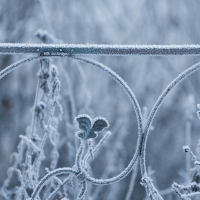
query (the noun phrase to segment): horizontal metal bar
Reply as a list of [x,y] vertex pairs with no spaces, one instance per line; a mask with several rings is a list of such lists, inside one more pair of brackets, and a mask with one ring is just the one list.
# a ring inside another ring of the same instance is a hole
[[115,56],[134,55],[149,55],[153,56],[170,55],[200,55],[200,45],[113,45],[81,44],[35,44],[19,43],[21,44],[13,43],[0,43],[0,54],[33,54],[49,56],[64,55],[111,55]]

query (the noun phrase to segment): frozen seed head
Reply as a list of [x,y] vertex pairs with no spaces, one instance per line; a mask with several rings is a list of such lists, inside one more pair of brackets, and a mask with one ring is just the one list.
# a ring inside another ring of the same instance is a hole
[[44,116],[44,110],[45,106],[46,106],[44,102],[41,102],[36,106],[35,111],[36,116],[39,120],[43,120]]
[[48,79],[49,77],[49,73],[47,72],[43,73],[42,72],[39,76],[40,79]]
[[46,106],[46,104],[45,103],[41,101],[36,108],[36,110],[40,110],[39,111],[43,110]]
[[49,65],[50,64],[50,60],[48,59],[40,59],[41,66],[42,65]]

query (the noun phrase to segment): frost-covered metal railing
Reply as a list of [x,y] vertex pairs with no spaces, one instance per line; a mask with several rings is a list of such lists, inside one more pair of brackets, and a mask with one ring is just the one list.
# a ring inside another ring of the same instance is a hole
[[[142,177],[141,183],[145,188],[148,195],[152,200],[161,200],[163,199],[153,184],[147,173],[146,164],[146,146],[149,132],[151,125],[158,110],[165,98],[174,87],[183,80],[194,72],[200,69],[200,62],[190,67],[175,78],[167,87],[158,98],[145,122],[139,105],[134,93],[122,78],[109,68],[106,66],[92,59],[80,56],[81,55],[116,55],[120,56],[125,55],[187,55],[200,55],[200,45],[83,45],[61,44],[0,44],[0,54],[36,54],[32,57],[28,58],[19,61],[5,68],[4,70],[0,71],[0,79],[2,78],[13,70],[25,64],[34,60],[42,60],[54,57],[68,58],[89,64],[102,70],[117,82],[122,88],[124,90],[131,101],[137,118],[138,130],[138,137],[136,150],[128,166],[120,173],[118,175],[108,179],[97,179],[91,176],[88,172],[85,163],[91,156],[88,152],[84,157],[84,149],[87,144],[89,145],[89,139],[94,139],[97,135],[98,132],[110,126],[105,118],[98,118],[92,119],[87,115],[80,115],[76,117],[77,127],[79,131],[76,136],[82,141],[77,151],[74,167],[70,168],[61,168],[53,170],[43,177],[35,187],[30,198],[32,200],[37,199],[37,197],[42,188],[49,179],[54,176],[64,175],[69,175],[69,178],[60,183],[61,188],[69,179],[72,176],[76,177],[79,181],[82,187],[76,199],[84,199],[87,189],[87,183],[90,182],[96,185],[105,185],[112,184],[125,178],[131,171],[136,163],[137,160],[140,160],[140,166]],[[189,193],[183,194],[179,190],[187,188],[174,183],[173,188],[178,195],[183,199],[187,199],[191,196],[193,196],[200,193],[200,189],[199,185],[195,184],[195,189],[191,192],[193,185],[187,187]],[[96,145],[92,151],[95,153],[102,144],[106,136]],[[57,191],[56,189],[48,199],[53,199]],[[189,147],[185,147],[185,151],[190,151]],[[197,166],[199,166],[199,161],[195,160]],[[36,146],[36,151],[39,151]]]
[[54,56],[59,55],[112,55],[116,56],[131,55],[153,55],[151,56],[160,55],[200,55],[200,45],[108,45],[86,44],[26,44],[6,43],[2,43],[0,46],[0,54],[35,54],[39,54],[43,56],[48,55]]

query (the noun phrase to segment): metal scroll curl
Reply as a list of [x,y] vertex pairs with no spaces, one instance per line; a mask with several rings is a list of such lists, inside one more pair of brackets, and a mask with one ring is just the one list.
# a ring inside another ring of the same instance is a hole
[[[105,179],[98,179],[91,177],[87,171],[83,169],[82,172],[85,176],[85,180],[82,189],[83,191],[80,193],[81,197],[84,196],[86,189],[86,181],[90,182],[97,185],[106,185],[114,183],[121,180],[127,176],[131,171],[138,158],[140,158],[140,164],[141,168],[142,180],[146,180],[144,184],[146,190],[151,198],[152,199],[163,199],[159,194],[156,189],[148,178],[146,167],[146,148],[149,132],[150,127],[158,110],[165,98],[173,88],[187,77],[196,71],[200,69],[200,63],[193,65],[175,78],[162,93],[157,100],[152,109],[147,120],[146,126],[143,129],[143,120],[140,107],[136,98],[134,94],[130,88],[124,80],[108,67],[96,61],[89,58],[71,55],[45,56],[39,56],[32,57],[25,59],[21,60],[5,68],[4,70],[0,71],[0,79],[12,71],[25,64],[32,61],[52,57],[65,57],[80,61],[86,63],[90,64],[95,67],[99,68],[106,73],[118,83],[126,93],[131,101],[136,115],[138,127],[138,138],[137,143],[136,150],[130,162],[126,168],[122,172],[115,176],[111,178]],[[37,186],[35,191],[33,192],[32,199],[37,196],[37,192],[39,192],[41,188],[50,177],[47,175],[43,177]],[[77,171],[70,168],[65,168],[66,170],[65,174],[71,174],[71,173],[76,175]],[[55,173],[60,174],[59,170],[63,171],[64,167],[51,172],[50,171],[51,175]]]

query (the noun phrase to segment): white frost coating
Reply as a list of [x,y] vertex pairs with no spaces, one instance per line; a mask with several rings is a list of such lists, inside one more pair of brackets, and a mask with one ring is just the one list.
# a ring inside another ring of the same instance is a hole
[[144,186],[149,197],[149,199],[154,200],[163,200],[163,199],[160,195],[158,191],[153,184],[152,180],[146,175],[145,174],[142,178],[141,185]]
[[125,200],[131,200],[131,197],[134,189],[137,176],[139,164],[139,160],[138,160],[134,168],[133,169],[131,176],[131,179],[129,185],[128,192],[127,192]]
[[135,153],[133,156],[133,157],[128,165],[121,173],[116,176],[112,178],[106,179],[96,179],[89,176],[88,172],[84,171],[87,177],[87,180],[93,183],[93,184],[102,185],[113,184],[111,183],[117,182],[126,177],[131,171],[140,153],[140,151],[142,140],[142,116],[140,107],[132,91],[124,80],[109,68],[106,66],[94,60],[88,58],[82,57],[71,56],[68,58],[72,58],[86,63],[92,64],[94,66],[99,68],[105,72],[113,78],[123,89],[126,93],[130,99],[134,108],[136,115],[138,126],[138,139]]
[[[99,68],[108,74],[122,87],[129,97],[133,105],[135,111],[138,124],[138,135],[139,133],[135,154],[134,154],[132,159],[127,167],[118,175],[112,178],[108,179],[97,179],[90,177],[88,173],[85,170],[85,174],[88,176],[88,180],[92,182],[94,184],[110,184],[119,181],[129,174],[131,171],[140,153],[141,144],[142,138],[141,134],[142,132],[142,116],[140,107],[132,91],[122,78],[120,77],[108,67],[98,62],[88,58],[87,58],[71,56],[69,57],[83,62],[85,62],[91,64],[94,66]],[[47,58],[47,56],[35,56],[37,57],[33,57],[26,59],[24,59],[9,66],[0,72],[0,79],[2,78],[13,70],[16,69],[24,64],[34,60],[38,60],[40,59]]]
[[[19,137],[24,140],[26,141],[24,142],[26,142],[32,146],[30,147],[34,148],[32,149],[35,150],[35,152],[39,153],[40,151],[40,149],[35,145],[33,141],[26,137],[27,136],[20,135]],[[28,144],[27,146],[29,146]]]
[[28,59],[23,59],[10,65],[4,69],[0,71],[0,79],[1,79],[15,69],[16,69],[21,66],[31,61],[35,60],[40,59],[40,56],[35,56],[37,57],[26,58]]
[[[108,130],[106,133],[101,139],[98,143],[93,149],[93,153],[92,151],[93,154],[97,153],[97,152],[106,141],[107,139],[111,134],[110,130],[109,132]],[[84,159],[84,163],[88,161],[92,158],[90,153],[89,152],[85,155]]]
[[196,71],[200,69],[200,63],[195,63],[197,64],[193,65],[189,68],[183,72],[174,79],[162,93],[157,100],[152,109],[149,115],[146,126],[144,130],[143,137],[144,135],[143,144],[142,142],[141,159],[141,172],[142,174],[146,174],[147,173],[146,170],[146,145],[148,137],[150,127],[157,112],[165,98],[170,91],[179,83],[187,77]]
[[200,45],[143,45],[111,45],[99,44],[101,45],[95,44],[33,44],[23,43],[25,44],[19,43],[0,43],[0,54],[31,54],[50,55],[48,56],[55,55],[67,55],[65,54],[72,55],[111,55],[115,56],[116,55],[120,56],[125,55],[182,55],[200,55]]
[[74,170],[70,168],[59,168],[61,169],[57,169],[49,173],[41,179],[34,191],[31,196],[31,200],[35,200],[33,199],[37,198],[37,196],[40,191],[44,185],[46,181],[50,179],[51,177],[59,175],[62,175],[67,174],[65,175],[72,174],[77,175],[77,171]]
[[[97,179],[87,176],[87,180],[95,184],[110,184],[120,180],[124,178],[129,173],[138,157],[140,153],[140,147],[142,143],[141,158],[141,168],[142,174],[146,172],[145,156],[145,152],[146,144],[148,136],[149,129],[156,114],[160,106],[170,90],[185,78],[200,68],[200,62],[194,65],[182,73],[175,79],[171,82],[167,88],[163,92],[155,104],[149,116],[144,132],[143,132],[141,124],[142,124],[142,119],[141,115],[140,108],[134,95],[126,83],[117,74],[107,67],[102,64],[90,59],[86,58],[78,57],[71,55],[65,53],[64,56],[70,57],[77,60],[91,64],[94,66],[98,67],[110,75],[125,91],[131,100],[133,104],[136,115],[138,122],[139,135],[138,139],[137,148],[135,153],[132,159],[127,168],[118,175],[112,178],[108,179]],[[54,47],[57,49],[56,45],[51,49],[47,49],[51,51],[43,51],[43,55],[47,52],[49,56],[43,56],[41,52],[39,52],[41,56],[36,56],[28,59],[24,59],[9,66],[0,72],[0,79],[9,73],[13,70],[26,63],[27,62],[52,56],[51,50],[55,51]],[[197,45],[190,46],[192,45],[181,46],[174,46],[170,46],[169,51],[173,49],[170,47],[174,47],[178,51],[173,53],[177,56],[176,52],[182,51],[183,55],[186,51],[193,53],[191,54],[196,54],[199,50]],[[163,48],[167,46],[154,45],[154,49],[155,51],[155,47],[162,53],[166,53],[167,49]],[[153,52],[152,48],[153,46],[149,46],[149,48],[144,49],[142,45],[140,49],[137,45],[137,51],[143,50],[149,52]],[[95,52],[86,52],[86,54],[95,54]],[[122,49],[118,46],[117,52]],[[38,50],[42,51],[40,48],[36,49],[38,55]],[[172,55],[170,54],[158,54],[161,55]],[[126,45],[126,50],[130,50]],[[2,46],[0,44],[0,53]],[[104,47],[106,48],[110,45],[106,45]],[[144,137],[142,141],[142,132]],[[101,48],[105,51],[108,49]],[[154,51],[154,55],[158,55]],[[82,47],[81,51],[85,49]],[[101,51],[100,54],[104,55]],[[82,46],[78,46],[78,50],[79,48]],[[125,56],[125,50],[123,54]],[[97,46],[93,45],[88,45],[91,46]],[[32,47],[28,46],[33,50]],[[107,54],[112,53],[111,51]],[[148,177],[146,176],[145,181]],[[12,46],[10,47],[12,51]],[[66,49],[61,49],[64,51]],[[89,50],[94,50],[93,48]],[[59,54],[55,56],[60,56]],[[111,49],[112,51],[113,45]],[[159,193],[158,196],[160,198]],[[125,46],[122,47],[125,48]],[[115,55],[117,54],[112,54]],[[26,139],[28,138],[23,138]]]

